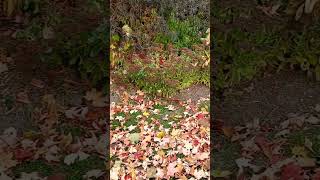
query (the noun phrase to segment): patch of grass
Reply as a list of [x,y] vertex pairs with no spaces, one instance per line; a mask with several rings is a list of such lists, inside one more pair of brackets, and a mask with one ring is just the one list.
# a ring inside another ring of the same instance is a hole
[[76,161],[74,164],[70,165],[64,165],[66,164],[61,165],[58,167],[56,167],[56,170],[61,173],[66,174],[68,180],[76,180],[83,179],[82,176],[86,174],[89,171],[93,169],[104,169],[105,167],[104,160],[100,159],[101,158],[94,156],[92,156],[87,159],[80,161]]
[[42,161],[37,160],[29,162],[25,162],[19,165],[14,168],[13,173],[15,177],[19,177],[22,172],[29,173],[33,172],[37,172],[42,176],[46,177],[52,175],[56,173],[61,173],[65,175],[66,175],[68,180],[76,180],[83,179],[82,176],[86,174],[89,171],[93,169],[104,169],[105,167],[104,160],[96,156],[92,156],[88,158],[88,159],[80,161],[76,161],[75,163],[71,165],[67,165],[63,164],[55,165],[52,164],[50,165]]
[[73,137],[76,136],[78,137],[84,134],[85,134],[85,130],[80,127],[78,127],[70,125],[67,125],[60,127],[60,130],[65,134],[67,134],[71,133],[71,134]]
[[215,169],[219,169],[232,171],[237,169],[237,167],[234,160],[240,157],[241,156],[239,153],[240,145],[235,143],[232,143],[225,139],[222,140],[225,142],[221,143],[224,146],[218,151],[214,150],[212,153],[214,154],[213,167]]
[[54,168],[46,163],[42,161],[38,160],[34,160],[36,161],[26,162],[25,162],[17,166],[13,169],[13,173],[15,177],[19,177],[22,172],[29,173],[34,172],[38,172],[43,176],[48,176],[53,174],[54,170]]

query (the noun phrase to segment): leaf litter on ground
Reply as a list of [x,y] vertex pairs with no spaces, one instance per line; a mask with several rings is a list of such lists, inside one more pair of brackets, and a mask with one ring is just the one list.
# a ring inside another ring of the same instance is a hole
[[123,93],[125,101],[117,103],[111,103],[110,111],[110,116],[112,128],[110,134],[110,151],[113,161],[113,165],[110,171],[111,179],[141,179],[156,178],[160,179],[164,178],[168,179],[172,178],[187,179],[205,179],[209,178],[210,164],[209,160],[210,152],[210,129],[208,125],[210,117],[207,111],[198,110],[201,102],[208,99],[199,100],[197,104],[182,101],[176,102],[172,102],[162,99],[149,99],[143,92],[139,91],[136,94],[130,95]]
[[[0,179],[49,179],[56,176],[53,174],[45,174],[41,172],[42,168],[28,172],[22,171],[16,172],[18,167],[32,162],[39,161],[50,167],[55,166],[67,167],[72,166],[79,166],[76,164],[82,164],[86,161],[92,161],[92,158],[97,156],[99,163],[94,163],[86,168],[83,173],[76,169],[71,169],[72,172],[60,170],[65,179],[75,174],[79,174],[85,179],[100,179],[105,175],[105,166],[100,164],[105,164],[106,154],[106,143],[107,135],[102,133],[105,133],[106,116],[102,112],[106,113],[106,109],[91,107],[73,107],[67,108],[62,106],[58,103],[53,95],[49,94],[45,94],[42,98],[42,103],[33,111],[33,117],[34,123],[38,130],[19,130],[13,127],[5,129],[0,136]],[[87,130],[81,134],[75,135],[71,132],[60,129],[65,126],[69,126],[73,128],[78,128]],[[20,92],[18,101],[26,103],[28,99],[25,92]]]
[[[315,112],[311,113],[296,114],[296,113],[289,114],[287,119],[283,121],[277,126],[272,126],[260,123],[259,119],[255,119],[251,122],[244,125],[231,127],[224,125],[222,120],[217,121],[219,126],[214,129],[222,138],[234,144],[239,144],[241,148],[237,150],[241,157],[234,160],[234,163],[237,167],[237,173],[231,169],[224,169],[224,167],[214,167],[213,176],[216,177],[243,179],[250,179],[254,180],[267,179],[315,179],[319,177],[318,171],[319,167],[318,158],[320,154],[318,150],[320,144],[318,139],[320,132],[316,131],[317,128],[320,124],[319,115],[319,111],[316,110],[318,105],[314,108]],[[219,142],[218,145],[214,146],[214,152],[224,151],[223,142]],[[257,157],[262,158],[264,162],[262,164],[257,161]]]

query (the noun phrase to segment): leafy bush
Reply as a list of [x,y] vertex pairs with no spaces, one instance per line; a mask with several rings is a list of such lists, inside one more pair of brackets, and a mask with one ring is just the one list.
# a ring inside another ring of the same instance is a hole
[[203,25],[200,19],[196,17],[189,17],[188,19],[184,20],[180,20],[176,18],[174,14],[171,14],[171,15],[167,22],[169,30],[169,33],[160,33],[156,36],[154,41],[158,43],[161,43],[166,44],[171,43],[175,45],[175,47],[179,48],[186,47],[191,47],[192,45],[201,43],[200,38],[203,32],[205,32],[207,27],[203,27]]

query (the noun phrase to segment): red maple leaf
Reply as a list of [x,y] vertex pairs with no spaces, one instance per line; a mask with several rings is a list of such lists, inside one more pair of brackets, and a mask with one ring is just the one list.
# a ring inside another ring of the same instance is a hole
[[201,113],[200,113],[195,117],[199,120],[204,119],[205,115]]
[[281,173],[281,178],[279,179],[284,180],[290,180],[288,179],[295,180],[304,180],[303,173],[303,169],[298,165],[294,163],[290,163],[286,165],[282,168]]
[[15,159],[19,161],[23,161],[29,159],[33,156],[33,152],[31,150],[27,149],[19,148],[18,150],[17,148],[14,152],[15,156]]

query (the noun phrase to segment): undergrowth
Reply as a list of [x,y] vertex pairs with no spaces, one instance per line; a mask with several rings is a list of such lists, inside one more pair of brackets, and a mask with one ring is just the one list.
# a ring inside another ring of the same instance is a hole
[[[172,14],[167,22],[168,32],[156,32],[150,47],[143,50],[139,50],[135,49],[136,43],[133,38],[122,36],[119,34],[114,34],[111,39],[111,65],[114,69],[115,74],[121,82],[126,84],[130,83],[142,90],[152,95],[169,96],[173,95],[180,90],[187,88],[194,84],[204,84],[209,86],[210,80],[209,62],[210,60],[209,47],[201,43],[201,38],[205,36],[206,29],[201,25],[201,20],[195,17],[182,20],[178,19]],[[141,37],[140,35],[136,36],[133,26],[133,37]],[[153,11],[153,18],[156,19],[158,15]],[[144,24],[147,28],[149,24]],[[144,32],[142,29],[139,33]]]
[[[262,28],[253,32],[248,32],[244,30],[242,26],[224,32],[214,31],[212,44],[214,49],[213,54],[215,54],[214,67],[213,72],[214,88],[219,91],[229,88],[244,81],[251,80],[258,75],[264,72],[268,66],[278,71],[285,68],[298,69],[306,72],[309,77],[320,80],[319,41],[319,23],[316,22],[311,26],[302,30],[293,30],[289,31],[277,26],[270,27],[262,25]],[[214,21],[224,24],[233,24],[241,14],[245,13],[250,16],[250,13],[236,8],[214,8],[217,10],[212,13]]]

